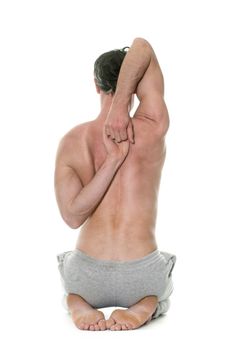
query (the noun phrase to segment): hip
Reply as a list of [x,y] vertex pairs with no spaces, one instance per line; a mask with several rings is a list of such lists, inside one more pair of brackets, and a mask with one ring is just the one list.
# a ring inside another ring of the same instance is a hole
[[164,252],[161,252],[157,249],[140,259],[134,259],[130,261],[118,261],[98,259],[92,257],[77,249],[75,250],[62,253],[57,256],[59,263],[59,267],[64,283],[66,292],[69,293],[79,294],[91,304],[105,306],[116,305],[126,307],[131,303],[132,304],[144,297],[148,295],[156,295],[161,300],[168,297],[172,292],[172,286],[171,275],[175,262],[175,255]]
[[84,252],[84,253],[97,259],[111,260],[118,261],[125,261],[142,258],[152,252],[158,248],[155,238],[154,234],[144,234],[144,236],[133,234],[124,234],[120,233],[112,234],[111,233],[102,231],[101,233],[91,232],[81,232],[77,240],[75,248],[80,250]]

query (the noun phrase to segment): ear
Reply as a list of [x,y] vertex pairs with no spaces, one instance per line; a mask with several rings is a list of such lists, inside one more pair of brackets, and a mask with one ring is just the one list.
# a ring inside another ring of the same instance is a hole
[[97,93],[100,94],[100,88],[97,84],[97,82],[95,78],[94,77],[94,81]]

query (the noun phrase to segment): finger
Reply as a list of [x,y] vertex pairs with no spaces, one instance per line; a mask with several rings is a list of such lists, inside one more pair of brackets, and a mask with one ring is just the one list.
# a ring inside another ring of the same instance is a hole
[[123,141],[127,140],[128,136],[127,138],[127,134],[126,130],[120,130],[120,136],[122,141]]
[[116,139],[115,134],[115,133],[112,127],[109,127],[110,135],[111,139],[114,140]]
[[111,134],[110,131],[110,127],[106,125],[105,126],[105,133],[107,136]]
[[115,137],[115,138],[117,142],[121,142],[121,139],[120,132],[117,130],[116,129],[114,133]]
[[127,129],[129,141],[132,143],[135,143],[134,138],[134,134],[133,125],[131,121],[130,121]]
[[102,132],[102,134],[103,140],[107,138],[106,134],[106,130],[104,125]]

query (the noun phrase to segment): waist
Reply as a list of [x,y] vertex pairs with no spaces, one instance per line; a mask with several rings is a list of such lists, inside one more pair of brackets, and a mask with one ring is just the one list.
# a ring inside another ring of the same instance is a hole
[[113,260],[124,260],[124,261],[128,260],[141,258],[146,255],[150,253],[158,248],[155,238],[155,236],[153,232],[143,230],[133,232],[129,231],[113,231],[113,232],[102,227],[100,230],[97,226],[95,230],[85,227],[83,227],[80,232],[76,245],[76,248],[81,250],[85,253],[93,257],[98,259]]
[[145,264],[155,260],[158,261],[162,259],[163,261],[162,253],[157,249],[155,249],[144,255],[138,258],[136,258],[128,260],[121,259],[120,261],[113,259],[107,259],[94,257],[84,252],[78,248],[77,248],[71,252],[72,254],[78,256],[81,260],[93,265],[94,266],[98,265],[106,267],[131,267],[135,268],[136,266],[138,267]]

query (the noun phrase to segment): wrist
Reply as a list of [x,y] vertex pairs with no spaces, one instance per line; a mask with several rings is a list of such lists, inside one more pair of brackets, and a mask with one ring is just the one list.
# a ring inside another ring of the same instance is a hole
[[116,91],[112,102],[112,107],[115,109],[122,111],[128,111],[128,105],[129,105],[131,100],[132,94],[121,94],[121,93]]
[[105,163],[115,167],[117,170],[118,166],[119,168],[120,166],[124,160],[125,156],[123,159],[123,157],[119,157],[115,155],[112,155],[108,154],[105,160]]

